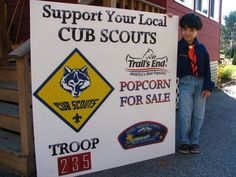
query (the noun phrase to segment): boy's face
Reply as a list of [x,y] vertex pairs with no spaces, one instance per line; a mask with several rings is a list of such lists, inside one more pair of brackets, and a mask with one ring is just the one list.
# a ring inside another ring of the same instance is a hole
[[193,42],[195,37],[197,36],[198,32],[195,28],[191,28],[187,27],[185,28],[181,28],[181,32],[183,37],[186,41],[188,44],[192,44]]

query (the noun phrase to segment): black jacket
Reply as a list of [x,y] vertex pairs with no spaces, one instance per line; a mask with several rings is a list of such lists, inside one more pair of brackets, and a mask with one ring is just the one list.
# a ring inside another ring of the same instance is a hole
[[[207,51],[204,45],[200,43],[199,42],[197,38],[194,39],[195,51],[197,59],[198,77],[203,77],[204,79],[203,89],[201,90],[209,90],[211,91],[214,87],[214,82],[211,81],[210,61],[208,52]],[[182,77],[188,75],[193,75],[191,65],[190,60],[188,56],[188,43],[182,38],[178,43],[178,51],[177,70],[177,77],[181,78]]]

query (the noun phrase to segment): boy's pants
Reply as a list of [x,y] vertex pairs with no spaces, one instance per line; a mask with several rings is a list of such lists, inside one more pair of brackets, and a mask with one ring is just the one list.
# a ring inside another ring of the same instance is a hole
[[203,84],[203,78],[197,78],[193,76],[185,76],[179,79],[179,107],[177,119],[178,119],[179,137],[180,144],[198,144],[199,142],[199,137],[200,131],[205,114],[205,110],[206,98],[202,96],[201,96]]

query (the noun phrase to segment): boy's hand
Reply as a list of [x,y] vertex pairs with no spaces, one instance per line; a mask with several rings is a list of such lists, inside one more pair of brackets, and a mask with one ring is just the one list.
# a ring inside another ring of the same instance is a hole
[[211,92],[209,90],[206,90],[202,91],[202,96],[207,98],[207,97],[211,95]]

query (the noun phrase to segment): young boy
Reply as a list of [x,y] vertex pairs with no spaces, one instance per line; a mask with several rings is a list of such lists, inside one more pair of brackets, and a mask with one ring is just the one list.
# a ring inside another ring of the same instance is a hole
[[207,51],[204,45],[200,43],[196,37],[198,33],[202,27],[202,23],[200,18],[194,14],[186,14],[180,19],[180,23],[182,38],[178,43],[177,77],[179,78],[179,106],[178,117],[179,133],[180,147],[179,149],[180,153],[186,154],[190,152],[194,154],[199,153],[199,137],[200,131],[205,114],[205,108],[206,98],[211,95],[211,92],[214,87],[214,83],[211,81],[210,64],[209,56]]

